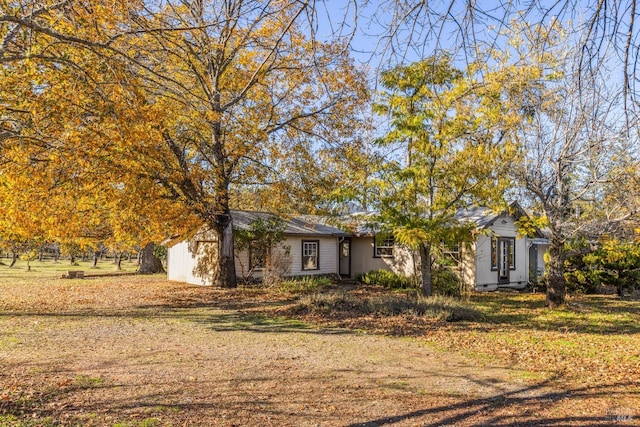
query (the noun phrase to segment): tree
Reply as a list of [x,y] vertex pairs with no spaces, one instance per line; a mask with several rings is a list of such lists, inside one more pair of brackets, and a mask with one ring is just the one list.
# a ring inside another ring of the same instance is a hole
[[486,74],[484,85],[475,80],[473,68],[463,71],[456,69],[447,56],[436,56],[405,66],[399,66],[382,74],[382,84],[386,90],[375,110],[390,117],[391,129],[380,141],[381,146],[401,145],[405,157],[388,162],[379,182],[378,220],[385,232],[393,234],[397,242],[408,245],[419,250],[421,261],[422,290],[425,295],[432,295],[432,249],[442,243],[458,242],[469,237],[473,228],[471,224],[455,222],[456,211],[476,205],[497,206],[501,204],[503,193],[510,181],[507,177],[508,166],[518,151],[513,138],[514,125],[518,122],[518,113],[509,102],[506,95],[512,84],[527,83],[526,73],[514,68]]
[[245,280],[249,280],[257,268],[263,268],[263,273],[262,280],[264,285],[271,285],[278,281],[282,278],[282,272],[278,271],[277,258],[282,255],[279,253],[274,253],[275,246],[286,238],[284,233],[286,226],[283,220],[275,216],[264,219],[259,218],[249,223],[249,228],[245,229],[239,228],[235,230],[235,242],[238,251],[250,251],[251,255],[248,260],[253,265],[249,265],[245,276]]
[[142,274],[149,274],[164,273],[165,271],[161,259],[157,255],[157,248],[162,248],[161,246],[157,246],[153,243],[149,242],[142,250],[141,263],[137,273]]
[[594,243],[617,228],[634,214],[629,199],[636,190],[616,199],[608,196],[610,184],[622,185],[628,181],[632,160],[625,154],[629,147],[622,103],[612,93],[598,74],[582,72],[566,38],[562,38],[562,31],[557,22],[547,26],[520,26],[517,34],[519,42],[512,44],[517,52],[516,61],[538,67],[540,78],[533,90],[527,93],[525,112],[528,118],[519,132],[519,140],[523,147],[522,162],[512,169],[515,178],[534,202],[534,206],[543,213],[550,236],[549,259],[547,266],[547,305],[553,308],[564,303],[566,290],[564,273],[566,257],[575,255],[567,252],[567,244],[576,239],[585,239]]
[[[56,123],[51,129],[60,148],[48,146],[47,150],[65,156],[72,165],[74,159],[106,173],[102,182],[127,194],[135,194],[138,187],[149,191],[141,197],[156,207],[170,200],[193,221],[194,216],[209,226],[217,237],[213,285],[235,286],[232,226],[230,212],[232,188],[287,182],[290,167],[311,162],[318,146],[331,141],[336,134],[347,133],[354,124],[349,119],[367,95],[362,74],[345,54],[345,43],[336,39],[327,44],[313,39],[306,20],[309,3],[293,1],[184,1],[87,4],[81,1],[62,2],[37,9],[37,13],[18,8],[18,13],[5,13],[3,19],[11,24],[1,36],[13,53],[13,57],[4,50],[3,63],[20,81],[29,73],[37,73],[45,82],[28,90],[39,95],[33,102],[51,101],[50,110],[59,113],[48,118]],[[15,34],[29,35],[29,47],[22,46],[25,39]],[[26,131],[21,128],[11,137],[19,139]],[[88,180],[85,166],[80,174]],[[134,200],[118,198],[127,205]],[[144,214],[154,211],[145,206]]]
[[576,60],[576,67],[582,72],[586,73],[597,69],[604,65],[610,68],[609,77],[617,80],[617,87],[623,94],[623,102],[631,123],[633,119],[633,111],[637,111],[639,51],[638,0],[592,0],[584,1],[562,0],[550,2],[489,2],[450,0],[442,2],[427,2],[420,0],[386,0],[374,3],[364,0],[361,9],[372,8],[373,28],[379,27],[377,50],[389,61],[402,61],[408,58],[425,56],[425,52],[454,52],[457,59],[464,60],[468,63],[491,60],[487,52],[493,49],[505,50],[510,36],[504,37],[513,23],[546,25],[553,21],[562,23],[578,47],[572,52]]

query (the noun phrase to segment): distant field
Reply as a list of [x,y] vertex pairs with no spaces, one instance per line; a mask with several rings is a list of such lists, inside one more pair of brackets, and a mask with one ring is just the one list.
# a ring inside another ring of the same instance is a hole
[[119,272],[112,258],[99,261],[96,267],[93,267],[93,260],[87,261],[78,260],[73,266],[69,260],[62,259],[57,262],[53,260],[37,261],[30,261],[30,271],[27,271],[27,261],[23,260],[18,260],[14,266],[9,268],[12,259],[0,258],[0,282],[4,279],[28,280],[49,278],[54,277],[59,277],[65,272],[69,270],[81,270],[88,274],[101,274],[123,272],[134,272],[139,268],[135,259],[121,261],[121,269]]
[[[0,266],[0,427],[107,426],[117,427],[184,426],[382,426],[640,425],[640,302],[607,297],[570,298],[568,306],[555,312],[544,308],[544,296],[527,294],[478,294],[470,304],[485,317],[481,321],[449,323],[430,316],[365,314],[357,310],[376,300],[391,301],[397,295],[379,288],[333,286],[318,292],[349,296],[348,304],[328,310],[308,301],[336,301],[270,289],[242,288],[234,290],[212,289],[165,281],[164,275],[104,277],[70,280],[58,278],[68,265],[32,264],[32,271]],[[113,264],[101,264],[99,271],[113,272]],[[73,268],[90,270],[86,265]]]

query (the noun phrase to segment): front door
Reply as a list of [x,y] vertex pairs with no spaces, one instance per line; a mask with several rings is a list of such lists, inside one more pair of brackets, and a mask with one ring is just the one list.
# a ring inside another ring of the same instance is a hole
[[343,278],[349,278],[350,276],[351,253],[350,248],[351,240],[348,238],[346,238],[339,243],[339,275]]
[[498,238],[498,284],[508,284],[510,281],[510,265],[511,253],[509,252],[514,249],[510,247],[512,243],[512,239],[506,239]]

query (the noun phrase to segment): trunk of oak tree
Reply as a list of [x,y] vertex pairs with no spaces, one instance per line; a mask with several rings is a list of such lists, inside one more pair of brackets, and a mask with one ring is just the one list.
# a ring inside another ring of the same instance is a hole
[[12,260],[9,266],[10,268],[14,266],[16,264],[17,260],[18,257],[16,252],[12,252]]
[[94,251],[93,260],[93,267],[96,268],[97,266],[100,254],[100,252],[98,251]]
[[564,263],[566,255],[564,245],[561,241],[552,237],[549,249],[549,261],[547,265],[547,283],[546,306],[552,308],[560,306],[564,304],[566,291],[565,285],[564,270],[565,270]]
[[122,270],[121,264],[122,262],[122,253],[116,253],[115,256],[114,262],[116,265],[116,270],[120,271],[121,270]]
[[[217,237],[216,259],[217,267],[213,269],[212,286],[227,288],[233,288],[237,287],[235,268],[233,233],[233,225],[229,205],[230,169],[227,169],[227,158],[225,153],[222,128],[222,122],[214,121],[211,129],[213,158],[214,158],[216,180],[214,198],[212,205],[214,209],[211,216],[211,225]],[[213,99],[214,111],[220,111],[220,93],[216,92]]]
[[217,241],[217,268],[213,269],[212,285],[217,287],[226,288],[235,288],[237,285],[235,270],[234,254],[233,247],[233,235],[232,220],[229,212],[228,214],[215,215],[214,229],[218,238]]
[[620,279],[622,272],[617,270],[614,270],[616,274],[617,284],[616,289],[617,287],[617,294],[620,298],[624,297],[624,290],[625,288],[623,283]]
[[421,243],[420,246],[420,256],[421,268],[420,268],[422,280],[422,291],[423,295],[428,297],[432,295],[433,291],[432,286],[432,274],[431,251],[431,243]]
[[164,273],[165,271],[163,267],[162,262],[159,258],[155,256],[154,252],[156,245],[153,243],[148,243],[141,252],[141,257],[140,266],[138,270],[138,274],[147,274]]

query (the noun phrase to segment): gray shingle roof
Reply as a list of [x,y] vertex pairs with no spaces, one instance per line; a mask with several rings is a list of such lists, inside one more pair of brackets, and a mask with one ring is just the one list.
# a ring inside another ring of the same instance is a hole
[[476,207],[468,209],[462,210],[457,211],[454,217],[455,220],[463,222],[466,221],[474,222],[478,228],[482,229],[487,227],[491,225],[498,217],[502,216],[506,212],[497,212],[492,210],[485,207]]
[[280,217],[283,221],[285,225],[285,234],[297,235],[320,236],[346,236],[349,234],[344,231],[327,223],[327,218],[313,215],[304,215],[286,216],[263,212],[254,212],[234,210],[231,213],[233,221],[234,227],[246,230],[250,228],[252,222],[258,219],[267,220],[273,217]]

